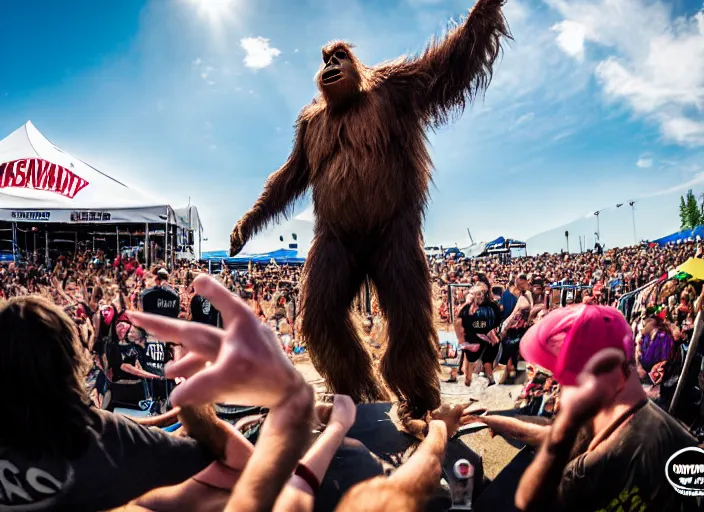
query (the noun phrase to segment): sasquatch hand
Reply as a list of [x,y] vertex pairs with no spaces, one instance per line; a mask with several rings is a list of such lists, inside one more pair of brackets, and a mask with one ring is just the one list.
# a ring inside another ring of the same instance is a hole
[[240,221],[234,227],[230,237],[230,257],[233,257],[240,253],[247,240],[245,234],[242,221]]

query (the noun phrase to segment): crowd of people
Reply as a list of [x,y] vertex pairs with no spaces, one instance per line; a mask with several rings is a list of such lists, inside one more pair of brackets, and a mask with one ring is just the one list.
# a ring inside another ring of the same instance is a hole
[[[14,469],[14,479],[0,482],[0,505],[32,505],[38,510],[260,510],[310,510],[336,452],[363,463],[369,452],[340,448],[355,419],[355,408],[347,396],[321,402],[293,366],[292,357],[306,350],[297,338],[300,267],[252,264],[247,270],[224,269],[209,277],[204,265],[186,261],[167,271],[163,262],[148,269],[128,255],[108,256],[100,252],[60,257],[53,266],[0,264],[0,385],[18,392],[0,397],[0,408],[13,413],[0,427],[0,448]],[[468,260],[430,259],[440,329],[451,317],[462,361],[447,379],[469,385],[479,369],[491,385],[517,381],[521,357],[527,357],[527,381],[519,400],[522,414],[554,418],[553,426],[493,415],[463,405],[434,412],[425,439],[412,457],[393,474],[359,482],[353,477],[340,491],[338,510],[422,510],[439,480],[446,443],[462,424],[481,422],[500,435],[539,449],[517,488],[516,503],[521,509],[582,509],[585,502],[599,506],[601,498],[612,496],[622,504],[647,503],[659,510],[689,510],[690,504],[646,470],[654,460],[633,460],[639,446],[669,454],[696,443],[692,417],[688,431],[654,404],[669,405],[704,293],[700,283],[685,276],[665,277],[690,256],[701,256],[698,243],[670,247],[637,247],[576,255],[550,255],[499,262],[496,258]],[[590,311],[612,318],[615,332],[595,327],[591,334],[604,342],[574,348],[572,374],[545,353],[566,326],[597,324]],[[213,403],[259,408],[261,428],[255,444],[242,435],[242,430],[218,418]],[[629,325],[614,307],[623,295],[659,278],[661,283]],[[112,412],[122,406],[157,415],[170,409],[179,415],[176,434],[149,427],[149,417],[136,423]],[[371,345],[379,344],[382,321],[373,292],[354,303]],[[567,302],[572,308],[549,298],[559,282],[583,285]],[[573,475],[576,467],[593,474],[589,489]],[[604,457],[624,463],[611,471],[598,466]],[[702,403],[702,396],[684,395],[686,404]],[[450,316],[448,295],[458,292]],[[311,424],[321,433],[310,442]]]
[[[628,318],[636,336],[635,355],[637,372],[650,397],[665,409],[670,406],[682,371],[684,359],[692,337],[696,317],[704,305],[704,289],[700,280],[675,270],[688,259],[702,257],[702,247],[698,242],[664,246],[650,245],[578,254],[545,255],[508,260],[497,257],[457,260],[451,252],[446,257],[430,259],[439,320],[446,327],[455,326],[461,363],[451,371],[448,382],[457,382],[458,375],[464,375],[464,385],[469,386],[475,373],[486,376],[489,386],[495,384],[494,375],[499,375],[500,383],[516,383],[520,341],[526,330],[536,324],[552,309],[571,304],[604,305],[619,307]],[[517,406],[534,414],[552,416],[559,410],[561,388],[550,373],[528,364],[524,389],[517,401]],[[704,347],[699,346],[689,381],[684,388],[686,399],[680,401],[679,415],[704,441],[704,396],[704,368],[701,363]],[[626,300],[640,298],[636,308]]]
[[498,255],[475,259],[463,258],[457,259],[451,252],[446,256],[429,257],[433,282],[440,286],[457,283],[470,283],[473,276],[478,274],[485,275],[492,282],[506,286],[512,277],[522,274],[549,284],[566,281],[581,285],[593,285],[599,282],[604,283],[618,281],[619,292],[623,292],[635,289],[659,277],[664,273],[682,263],[690,257],[701,256],[702,246],[699,242],[664,245],[648,244],[605,250],[601,249],[574,254],[559,253],[506,259]]

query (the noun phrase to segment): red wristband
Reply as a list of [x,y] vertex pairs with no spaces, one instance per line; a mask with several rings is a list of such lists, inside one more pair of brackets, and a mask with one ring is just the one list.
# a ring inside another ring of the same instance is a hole
[[320,487],[320,483],[318,479],[314,473],[308,468],[303,464],[299,463],[296,468],[294,474],[299,477],[303,479],[310,487],[313,492],[313,495],[317,493]]

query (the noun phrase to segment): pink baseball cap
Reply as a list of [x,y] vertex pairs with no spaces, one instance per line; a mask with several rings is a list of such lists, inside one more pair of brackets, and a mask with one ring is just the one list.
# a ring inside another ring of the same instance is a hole
[[600,351],[607,348],[615,348],[623,351],[628,361],[632,359],[634,348],[634,338],[632,330],[624,317],[617,309],[606,306],[578,304],[557,309],[549,313],[537,324],[527,331],[520,342],[520,353],[527,362],[543,367],[552,372],[558,383],[569,386],[577,385],[577,378],[590,358]]

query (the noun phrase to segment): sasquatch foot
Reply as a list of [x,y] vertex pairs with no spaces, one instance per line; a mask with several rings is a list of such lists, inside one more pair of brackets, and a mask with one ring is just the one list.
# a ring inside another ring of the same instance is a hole
[[[433,420],[439,420],[445,422],[447,430],[448,439],[452,437],[457,431],[461,424],[462,417],[471,403],[459,404],[452,406],[444,404],[431,412],[427,412],[422,414],[417,412],[420,417],[414,417],[413,411],[407,402],[401,402],[398,407],[397,413],[400,423],[406,431],[415,437],[423,439],[426,435],[428,431],[429,423]],[[481,414],[482,408],[470,414]]]
[[420,408],[414,407],[407,401],[401,400],[397,408],[397,415],[401,425],[409,434],[421,439],[425,437],[431,417],[430,412],[425,408]]

